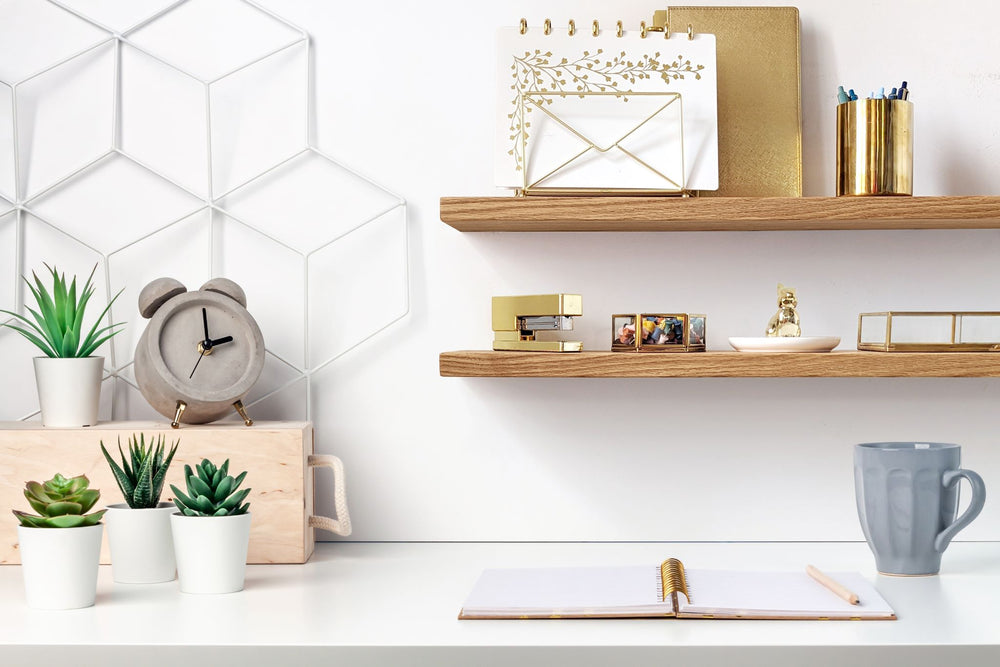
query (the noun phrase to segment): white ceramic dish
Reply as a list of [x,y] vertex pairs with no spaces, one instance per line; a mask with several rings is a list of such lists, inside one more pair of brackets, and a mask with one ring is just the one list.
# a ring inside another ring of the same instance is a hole
[[743,352],[831,352],[841,341],[840,337],[821,336],[819,337],[729,337],[729,343],[735,350]]

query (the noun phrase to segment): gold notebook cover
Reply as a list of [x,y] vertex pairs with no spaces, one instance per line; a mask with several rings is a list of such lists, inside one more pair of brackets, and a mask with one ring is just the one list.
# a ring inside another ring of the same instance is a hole
[[798,9],[794,7],[708,7],[686,6],[669,8],[665,13],[671,32],[684,32],[691,25],[694,32],[715,34],[717,43],[718,97],[719,186],[717,191],[701,191],[700,196],[802,196],[800,61],[800,26]]

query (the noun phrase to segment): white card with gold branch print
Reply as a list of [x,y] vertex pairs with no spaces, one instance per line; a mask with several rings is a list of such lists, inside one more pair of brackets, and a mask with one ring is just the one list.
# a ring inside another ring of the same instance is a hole
[[589,29],[578,29],[572,36],[565,27],[545,34],[543,28],[529,28],[523,33],[517,28],[503,28],[498,31],[498,65],[499,93],[495,174],[498,186],[538,193],[567,191],[598,192],[713,190],[718,188],[716,77],[716,46],[714,34],[673,33],[666,39],[663,33],[651,32],[643,38],[638,31],[602,31],[594,37]]

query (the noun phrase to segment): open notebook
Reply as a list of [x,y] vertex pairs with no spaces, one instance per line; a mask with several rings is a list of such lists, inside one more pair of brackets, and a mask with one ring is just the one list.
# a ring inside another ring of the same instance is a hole
[[872,585],[858,573],[829,573],[835,580],[858,595],[861,604],[853,606],[810,577],[806,572],[761,572],[709,570],[686,570],[677,559],[669,559],[659,566],[580,567],[572,568],[490,569],[483,572],[459,614],[460,619],[652,617],[743,619],[896,619],[893,610]]

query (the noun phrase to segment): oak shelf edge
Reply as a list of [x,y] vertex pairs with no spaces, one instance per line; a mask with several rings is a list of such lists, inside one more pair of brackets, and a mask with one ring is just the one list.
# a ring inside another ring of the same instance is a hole
[[596,196],[564,197],[533,196],[529,197],[441,197],[440,217],[445,224],[464,232],[489,231],[737,231],[929,229],[1000,229],[1000,196],[884,197],[600,197]]
[[850,351],[826,353],[749,353],[713,351],[698,353],[647,353],[591,352],[569,353],[470,351],[448,351],[440,353],[439,368],[441,377],[531,377],[618,378],[654,377],[669,378],[898,377],[1000,377],[1000,354],[986,353],[885,353]]

